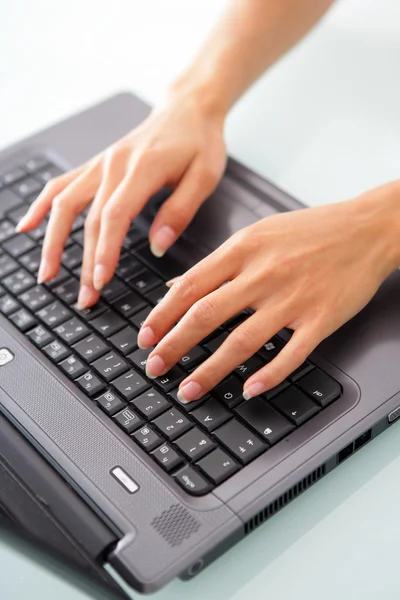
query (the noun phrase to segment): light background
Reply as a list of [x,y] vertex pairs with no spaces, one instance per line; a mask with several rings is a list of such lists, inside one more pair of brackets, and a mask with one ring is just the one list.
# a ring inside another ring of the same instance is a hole
[[[344,199],[377,184],[398,177],[400,153],[400,95],[399,72],[400,42],[400,2],[396,0],[341,0],[320,27],[254,87],[233,110],[226,130],[230,153],[311,205]],[[223,6],[222,0],[67,0],[0,0],[0,146],[4,146],[108,95],[127,88],[155,103],[167,83],[188,63]],[[189,586],[176,581],[157,596],[157,600],[262,600],[269,598],[323,600],[399,600],[398,564],[400,529],[399,507],[400,431],[393,427],[227,554]],[[35,600],[87,600],[90,596],[73,588],[72,576],[63,582],[52,571],[29,560],[5,539],[0,540],[0,600],[20,600],[28,596]]]

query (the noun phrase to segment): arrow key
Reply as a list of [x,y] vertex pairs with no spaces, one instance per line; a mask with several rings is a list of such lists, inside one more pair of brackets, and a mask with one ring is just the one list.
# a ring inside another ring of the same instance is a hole
[[303,423],[319,412],[321,408],[311,400],[302,392],[293,386],[291,386],[276,396],[271,402],[271,404],[286,416],[297,426],[301,425]]

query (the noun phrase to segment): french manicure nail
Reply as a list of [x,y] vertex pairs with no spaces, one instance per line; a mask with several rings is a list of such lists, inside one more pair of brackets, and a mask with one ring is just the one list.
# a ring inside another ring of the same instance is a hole
[[174,278],[173,278],[165,283],[165,285],[169,288],[171,288],[175,283],[178,279],[180,277],[176,277]]
[[28,220],[28,216],[26,213],[20,220],[17,225],[16,224],[15,230],[17,233],[21,232],[24,228]]
[[82,310],[85,309],[90,301],[91,297],[91,291],[89,287],[85,285],[82,285],[80,289],[78,298],[77,305],[78,310]]
[[38,272],[37,283],[40,284],[49,279],[50,273],[49,265],[47,261],[46,260],[42,260],[40,264],[39,270]]
[[266,390],[266,386],[261,382],[254,382],[246,388],[243,392],[243,397],[245,400],[249,400],[249,399],[262,393]]
[[162,257],[169,248],[177,239],[177,235],[175,231],[169,226],[162,226],[156,233],[151,242],[150,247],[151,251],[155,257]]
[[155,341],[155,334],[153,330],[150,326],[144,326],[139,332],[137,342],[140,349],[146,349],[154,345]]
[[151,380],[161,375],[165,370],[165,364],[163,359],[159,355],[155,355],[147,361],[146,366],[146,374]]
[[100,264],[95,266],[93,278],[93,285],[96,290],[99,291],[103,288],[105,280],[105,270],[104,266]]
[[179,389],[177,396],[178,400],[184,404],[196,399],[202,395],[201,388],[200,384],[194,381],[191,381]]

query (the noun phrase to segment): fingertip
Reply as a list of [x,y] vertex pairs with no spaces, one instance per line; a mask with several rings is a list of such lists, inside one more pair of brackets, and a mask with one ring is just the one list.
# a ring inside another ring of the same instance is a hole
[[178,236],[175,230],[171,226],[164,225],[156,231],[156,232],[152,237],[150,244],[150,249],[154,256],[158,257],[158,258],[162,257],[173,244],[177,239]]

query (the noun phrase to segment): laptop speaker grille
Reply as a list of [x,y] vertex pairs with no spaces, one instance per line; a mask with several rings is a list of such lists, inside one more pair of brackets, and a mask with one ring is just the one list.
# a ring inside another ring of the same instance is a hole
[[295,498],[310,487],[325,475],[326,470],[323,464],[283,494],[259,513],[245,523],[245,535],[247,535],[267,520],[282,508],[291,502]]
[[201,525],[181,504],[173,504],[169,509],[162,512],[158,517],[154,518],[151,524],[158,533],[170,546],[175,547],[179,545],[185,540],[198,531]]

